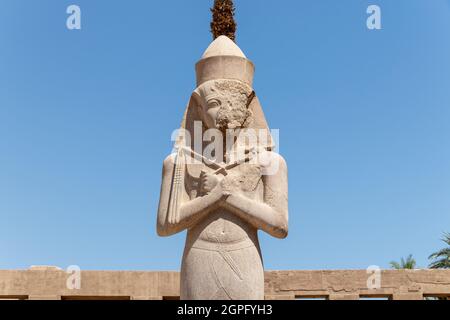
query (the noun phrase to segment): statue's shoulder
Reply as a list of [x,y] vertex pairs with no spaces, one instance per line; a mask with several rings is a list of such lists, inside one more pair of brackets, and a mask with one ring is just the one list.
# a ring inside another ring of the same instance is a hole
[[[197,161],[193,158],[189,157],[186,157],[182,163],[185,169],[186,169],[190,176],[197,177],[199,177],[202,170],[206,170],[208,168],[204,163]],[[165,172],[172,172],[174,169],[177,162],[177,153],[173,153],[166,157],[166,158],[163,163],[164,171]]]
[[277,152],[271,151],[267,151],[267,153],[271,155],[271,158],[277,161],[281,161],[286,162],[283,156]]
[[284,158],[279,153],[272,151],[266,151],[259,154],[259,163],[261,166],[264,175],[275,175],[280,172],[278,171],[281,170],[283,172],[287,171],[287,164]]
[[261,153],[260,153],[259,157],[262,164],[265,163],[269,165],[270,164],[277,163],[284,166],[287,166],[286,161],[283,156],[276,152],[272,151],[265,151]]
[[166,169],[173,168],[173,167],[175,163],[176,155],[177,154],[173,153],[169,155],[168,155],[163,162],[163,166],[165,170]]

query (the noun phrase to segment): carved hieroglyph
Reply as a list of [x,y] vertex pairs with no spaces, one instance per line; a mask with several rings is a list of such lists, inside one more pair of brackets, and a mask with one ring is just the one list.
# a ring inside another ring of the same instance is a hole
[[[197,76],[197,87],[192,95],[184,117],[174,153],[164,161],[162,183],[157,223],[157,231],[160,236],[169,236],[184,230],[188,230],[181,271],[181,299],[188,300],[210,299],[257,300],[264,299],[264,272],[257,230],[262,230],[277,238],[286,238],[288,231],[288,206],[287,167],[283,158],[273,151],[273,144],[261,106],[252,88],[254,67],[234,42],[222,35],[212,43],[196,66]],[[250,132],[256,132],[258,136],[246,135]],[[215,148],[211,148],[211,141],[215,141]]]

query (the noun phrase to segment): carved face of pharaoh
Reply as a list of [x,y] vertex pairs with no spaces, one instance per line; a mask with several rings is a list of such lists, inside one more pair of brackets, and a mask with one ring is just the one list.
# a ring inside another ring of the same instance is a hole
[[201,85],[196,91],[200,101],[200,112],[203,122],[208,129],[217,129],[224,132],[229,129],[234,129],[245,128],[249,126],[253,120],[252,113],[248,108],[248,101],[251,94],[252,90],[249,86],[239,81],[233,80],[212,80]]

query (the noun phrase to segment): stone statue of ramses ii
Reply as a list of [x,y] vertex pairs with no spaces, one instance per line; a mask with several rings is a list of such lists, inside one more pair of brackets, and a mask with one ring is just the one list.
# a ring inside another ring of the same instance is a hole
[[[173,153],[164,161],[161,191],[157,222],[157,231],[160,236],[168,236],[187,230],[187,235],[181,270],[181,300],[264,300],[264,271],[258,237],[258,229],[278,238],[285,238],[288,233],[288,190],[287,167],[284,159],[274,151],[274,145],[260,104],[252,88],[254,67],[235,43],[225,36],[220,36],[212,43],[196,66],[197,86],[190,99],[181,127],[184,133],[180,134]],[[200,150],[195,128],[200,124],[202,133],[214,129],[216,142],[214,150],[207,150],[209,145],[202,136]],[[251,139],[246,135],[249,131],[258,132]]]

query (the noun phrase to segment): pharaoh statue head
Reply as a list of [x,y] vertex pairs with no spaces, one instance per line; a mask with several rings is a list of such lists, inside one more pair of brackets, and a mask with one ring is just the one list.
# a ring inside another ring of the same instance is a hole
[[[269,132],[267,123],[260,104],[253,90],[253,80],[255,69],[254,65],[234,42],[225,36],[220,36],[209,46],[196,66],[197,86],[192,95],[183,120],[181,128],[187,130],[194,138],[194,122],[201,122],[204,129],[217,129],[221,131],[250,128],[257,130],[266,130],[268,137],[264,147],[268,150],[272,149],[273,145]],[[187,142],[182,139],[178,139],[178,144]]]

